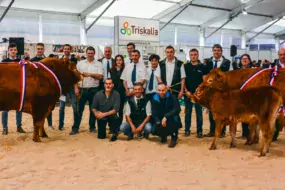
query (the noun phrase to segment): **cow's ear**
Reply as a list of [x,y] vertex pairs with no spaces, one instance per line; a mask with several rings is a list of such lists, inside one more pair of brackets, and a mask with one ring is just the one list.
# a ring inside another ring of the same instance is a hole
[[68,65],[69,65],[70,62],[69,59],[62,59],[63,63],[63,64]]

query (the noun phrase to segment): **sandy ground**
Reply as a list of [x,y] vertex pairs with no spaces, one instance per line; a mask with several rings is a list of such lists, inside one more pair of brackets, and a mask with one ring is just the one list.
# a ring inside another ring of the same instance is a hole
[[[196,139],[194,127],[190,137],[184,137],[184,129],[180,129],[179,144],[173,149],[168,148],[167,144],[160,144],[158,138],[151,136],[150,140],[142,139],[135,139],[131,141],[126,141],[126,137],[121,134],[118,141],[110,144],[109,139],[97,140],[97,134],[91,134],[88,130],[88,116],[85,112],[79,135],[73,136],[68,136],[73,119],[71,107],[66,107],[65,131],[47,131],[49,138],[40,143],[33,143],[31,133],[23,134],[16,133],[15,120],[15,111],[9,112],[9,136],[0,136],[0,190],[20,189],[39,190],[52,189],[82,189],[120,189],[124,190],[147,189],[169,190],[178,189],[252,189],[284,189],[285,183],[285,139],[283,131],[278,142],[273,143],[269,154],[263,158],[258,158],[260,145],[244,146],[244,140],[238,139],[236,149],[229,149],[230,136],[218,140],[218,149],[214,151],[208,150],[213,138]],[[32,126],[31,115],[23,114],[23,128],[28,131]],[[54,127],[58,127],[58,107],[53,112]],[[204,133],[207,133],[209,124],[207,115],[204,119]],[[241,135],[239,131],[237,138]],[[197,125],[193,122],[193,127]]]

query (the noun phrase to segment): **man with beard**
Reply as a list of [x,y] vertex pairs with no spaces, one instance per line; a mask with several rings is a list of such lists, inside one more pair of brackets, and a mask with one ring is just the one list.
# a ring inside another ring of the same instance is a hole
[[116,141],[117,139],[119,128],[119,123],[120,121],[118,115],[119,110],[120,106],[120,95],[117,91],[113,90],[114,84],[111,78],[107,78],[106,80],[105,78],[104,84],[105,90],[100,90],[102,91],[97,92],[94,98],[92,106],[92,111],[95,116],[97,120],[98,130],[98,138],[101,139],[105,139],[106,137],[106,127],[107,123],[109,124],[112,135],[110,141]]
[[171,94],[167,89],[166,85],[162,83],[159,83],[158,88],[158,93],[156,93],[151,101],[152,113],[153,124],[154,132],[152,132],[152,133],[161,137],[161,141],[162,143],[167,142],[167,136],[171,134],[171,140],[168,146],[171,148],[175,147],[177,143],[178,135],[178,130],[181,126],[181,122],[179,119],[179,114],[181,110],[178,100],[176,96]]

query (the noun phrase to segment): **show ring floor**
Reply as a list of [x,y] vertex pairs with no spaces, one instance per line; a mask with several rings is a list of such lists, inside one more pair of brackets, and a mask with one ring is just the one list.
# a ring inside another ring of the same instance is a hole
[[[45,126],[49,139],[42,139],[42,143],[33,143],[32,138],[32,133],[22,134],[16,133],[15,111],[9,111],[9,136],[0,135],[0,190],[10,189],[47,190],[56,189],[61,190],[65,189],[72,190],[98,189],[147,190],[153,189],[170,190],[178,189],[183,190],[196,189],[228,189],[232,190],[249,189],[285,189],[285,142],[284,131],[282,131],[278,141],[272,143],[269,154],[265,157],[259,158],[260,145],[244,146],[245,140],[237,139],[237,148],[230,150],[230,136],[227,129],[227,138],[218,139],[218,149],[213,151],[208,150],[213,138],[196,139],[195,135],[196,125],[195,115],[192,116],[192,133],[190,137],[184,137],[184,127],[180,129],[178,145],[173,149],[168,148],[167,144],[161,144],[158,137],[150,136],[150,140],[142,139],[135,139],[128,142],[126,136],[120,134],[116,142],[109,142],[109,138],[102,140],[97,139],[97,134],[91,134],[88,129],[88,107],[86,107],[79,135],[69,136],[73,120],[71,107],[66,107],[65,126],[65,131],[58,131],[58,106],[53,112],[53,120],[56,131],[51,131]],[[28,132],[32,127],[32,119],[30,115],[23,113],[23,128]],[[204,134],[208,133],[209,124],[208,115],[204,115]],[[239,125],[237,137],[241,136]],[[181,115],[184,124],[184,110]]]

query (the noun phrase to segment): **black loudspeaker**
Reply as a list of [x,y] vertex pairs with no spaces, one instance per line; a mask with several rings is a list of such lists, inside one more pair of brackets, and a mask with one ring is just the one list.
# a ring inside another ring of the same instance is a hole
[[17,44],[17,48],[18,52],[17,55],[24,55],[24,38],[22,37],[20,38],[9,38],[9,44],[13,43]]
[[233,57],[237,55],[237,47],[235,45],[231,45],[230,52],[230,56]]

